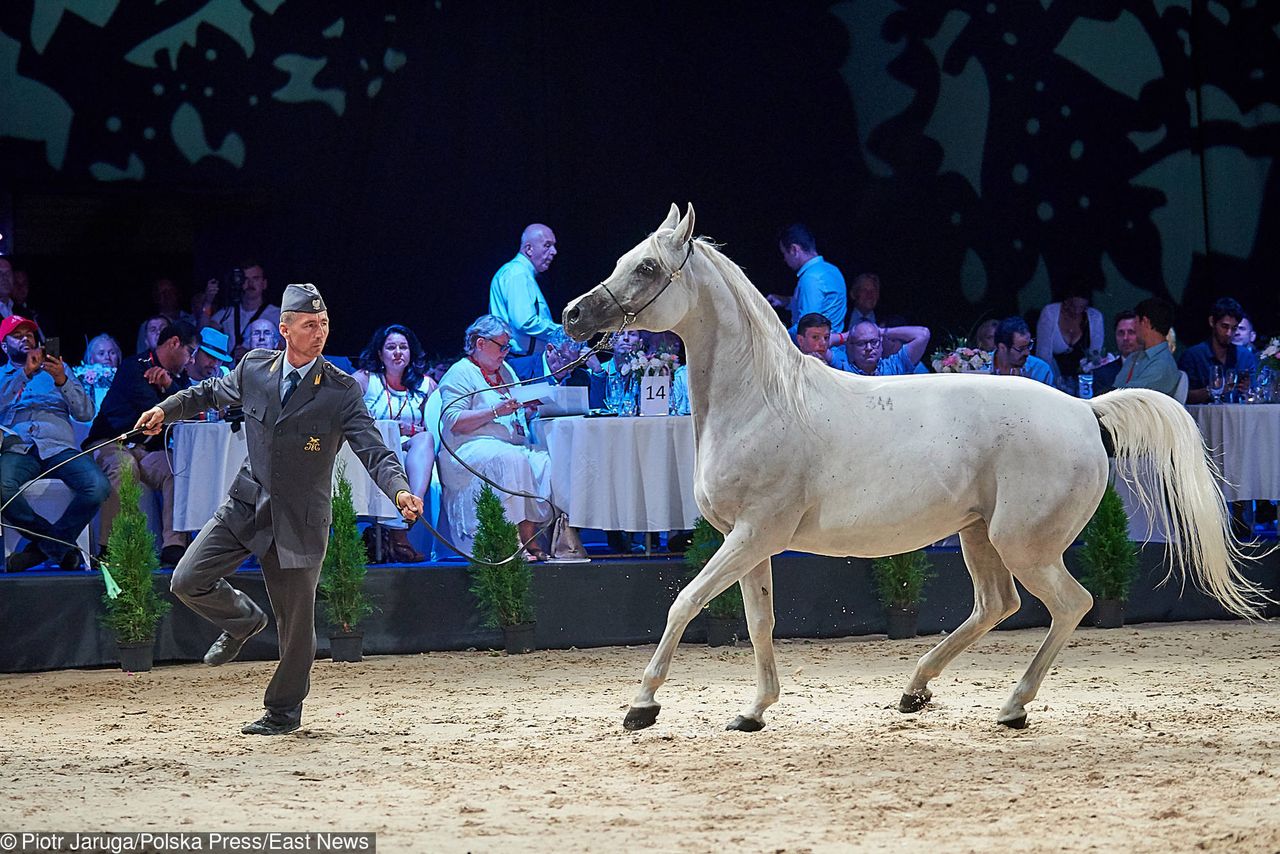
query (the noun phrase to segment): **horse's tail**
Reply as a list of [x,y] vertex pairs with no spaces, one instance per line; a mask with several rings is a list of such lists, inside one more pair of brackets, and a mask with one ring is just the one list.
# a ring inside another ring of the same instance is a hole
[[1234,613],[1247,618],[1260,618],[1262,605],[1270,601],[1265,590],[1244,576],[1238,562],[1249,559],[1231,534],[1226,506],[1217,483],[1220,478],[1215,462],[1208,456],[1201,433],[1189,413],[1173,398],[1157,391],[1123,388],[1090,400],[1090,405],[1114,446],[1117,474],[1127,482],[1148,516],[1167,532],[1171,557],[1170,576],[1175,569],[1184,581],[1190,575],[1196,586]]

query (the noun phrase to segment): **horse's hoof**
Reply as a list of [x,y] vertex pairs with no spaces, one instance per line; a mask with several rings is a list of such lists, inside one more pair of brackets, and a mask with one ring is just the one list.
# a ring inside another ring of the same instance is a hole
[[926,691],[911,693],[904,693],[899,704],[899,710],[903,713],[914,713],[923,709],[931,700],[931,693]]
[[1027,728],[1027,715],[1024,713],[1019,716],[1014,718],[997,720],[999,724],[1008,728],[1017,730],[1021,730]]
[[630,706],[624,720],[624,729],[632,731],[640,730],[651,726],[656,722],[661,706],[655,703],[651,706]]
[[763,721],[752,718],[739,715],[725,727],[726,730],[733,730],[745,732],[756,732],[762,730],[765,725]]

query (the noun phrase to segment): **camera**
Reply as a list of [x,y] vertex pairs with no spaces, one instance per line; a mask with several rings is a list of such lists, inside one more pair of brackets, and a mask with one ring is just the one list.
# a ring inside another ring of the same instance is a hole
[[227,407],[225,420],[230,426],[232,433],[239,432],[245,420],[245,417],[242,405],[238,404],[232,404]]
[[231,270],[226,297],[228,305],[233,305],[239,303],[243,295],[243,288],[245,280],[245,275],[243,270],[237,267]]

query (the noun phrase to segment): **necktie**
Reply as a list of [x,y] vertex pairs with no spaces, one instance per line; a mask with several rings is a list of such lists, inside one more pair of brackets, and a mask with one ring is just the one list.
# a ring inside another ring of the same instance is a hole
[[295,369],[290,371],[286,377],[286,388],[281,403],[282,409],[286,406],[290,398],[296,390],[301,380],[301,373]]

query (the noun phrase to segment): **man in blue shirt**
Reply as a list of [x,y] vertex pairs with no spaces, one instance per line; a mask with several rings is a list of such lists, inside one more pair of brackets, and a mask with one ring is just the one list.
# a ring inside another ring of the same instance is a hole
[[840,370],[847,371],[851,370],[844,348],[832,349],[830,342],[831,336],[831,326],[827,318],[820,313],[812,312],[801,317],[797,325],[798,331],[794,338],[801,353],[815,357],[825,364]]
[[779,234],[779,248],[785,264],[798,275],[797,285],[792,297],[770,294],[769,301],[776,307],[789,307],[792,320],[789,333],[794,336],[798,333],[798,320],[808,313],[818,313],[827,317],[833,330],[841,330],[845,321],[847,297],[845,280],[840,270],[817,253],[814,237],[807,227],[798,222],[789,226]]
[[[34,534],[24,549],[11,555],[6,564],[10,572],[27,570],[48,558],[67,571],[81,567],[79,550],[71,546],[111,491],[109,483],[97,465],[88,456],[78,456],[71,418],[88,422],[95,414],[92,399],[59,357],[50,355],[37,345],[38,328],[34,322],[13,314],[0,322],[0,340],[10,362],[0,369],[0,429],[3,433],[3,451],[0,455],[0,496],[7,505],[3,520]],[[64,482],[72,493],[72,500],[58,519],[52,523],[36,513],[18,489],[58,465],[52,476]]]
[[1049,385],[1053,385],[1053,370],[1047,362],[1031,355],[1034,340],[1026,323],[1021,317],[1013,316],[1001,321],[996,330],[995,337],[995,348],[991,373],[999,375],[1020,375]]
[[[1232,370],[1243,372],[1257,370],[1257,356],[1247,348],[1233,343],[1232,339],[1245,314],[1240,304],[1232,298],[1221,298],[1214,303],[1208,320],[1211,330],[1210,339],[1187,349],[1180,358],[1178,365],[1188,376],[1188,404],[1208,402],[1211,398],[1208,386],[1215,366],[1221,370],[1225,378],[1226,372]],[[1246,386],[1248,381],[1246,377],[1243,381]]]
[[1114,384],[1116,388],[1144,388],[1156,390],[1174,397],[1182,377],[1168,347],[1167,337],[1173,321],[1174,311],[1170,304],[1155,297],[1141,301],[1134,309],[1137,319],[1136,325],[1138,346],[1136,350],[1124,358]]
[[500,268],[491,280],[489,303],[489,313],[503,321],[512,331],[510,342],[512,350],[506,361],[521,379],[528,379],[537,375],[543,350],[552,331],[561,328],[552,318],[547,301],[536,280],[537,275],[546,272],[557,254],[555,235],[547,225],[535,223],[527,226],[521,236],[520,250],[515,257]]
[[[873,322],[865,320],[856,323],[850,331],[846,347],[850,371],[857,374],[882,376],[911,374],[923,356],[930,337],[930,331],[924,327],[905,326],[882,329]],[[901,343],[901,347],[891,356],[883,356],[884,342],[887,338]]]

